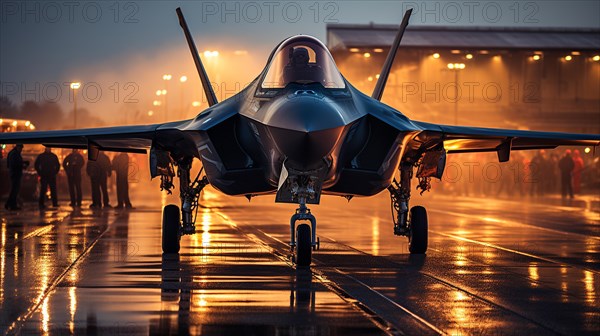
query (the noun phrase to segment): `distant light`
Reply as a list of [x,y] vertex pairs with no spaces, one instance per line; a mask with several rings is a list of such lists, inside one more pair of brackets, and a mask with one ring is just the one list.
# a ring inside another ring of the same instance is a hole
[[163,89],[161,92],[162,95],[166,95],[167,94],[167,90]]
[[568,55],[563,58],[567,61],[571,61],[572,60],[572,56],[570,55]]
[[3,119],[1,117],[0,119],[0,124],[4,123],[3,122]]
[[210,51],[208,50],[204,52],[204,56],[208,58],[213,57],[217,57],[219,56],[219,52],[217,51]]
[[180,82],[182,83],[184,83],[188,80],[187,76],[183,75],[185,76],[181,76],[180,78]]
[[29,122],[31,121],[26,121],[25,124],[26,127],[29,127],[31,123]]
[[380,78],[380,74],[376,74],[375,78],[379,79]]
[[168,74],[164,74],[166,75],[163,75],[163,80],[167,80],[168,81],[172,79],[172,75]]
[[161,102],[156,100],[153,102],[153,106],[160,106],[161,104]]
[[596,55],[592,57],[592,60],[598,62],[596,61],[600,61],[600,55]]
[[156,93],[157,96],[161,96],[162,92],[161,90],[157,90]]
[[18,123],[17,121],[13,121],[12,126],[16,126],[15,127],[19,124]]
[[435,53],[431,56],[435,59],[439,59],[440,58],[440,54],[439,53]]
[[534,55],[533,54],[532,59],[535,61],[537,61],[541,59],[540,55],[536,55],[538,54]]
[[489,54],[489,51],[485,50],[481,50],[480,52],[479,50],[479,53],[485,55]]
[[248,51],[246,50],[235,50],[234,53],[234,55],[238,56],[247,55],[248,53]]
[[368,81],[373,81],[373,77],[371,76],[369,76],[368,79]]
[[376,48],[372,50],[376,53],[382,53],[383,51],[383,49],[381,48]]
[[455,69],[453,70],[465,69],[466,65],[463,63],[448,63],[447,65],[448,69]]
[[201,103],[197,101],[193,101],[195,102],[192,102],[192,106],[194,107],[198,107],[202,104]]
[[358,48],[350,48],[349,51],[353,53],[357,53],[361,50]]
[[35,130],[35,126],[32,124],[30,124],[29,127],[31,130]]
[[472,54],[468,54],[464,57],[466,57],[466,59],[473,59],[473,55]]
[[451,53],[454,54],[460,54],[461,51],[459,50],[451,50]]
[[82,84],[78,82],[74,82],[70,84],[70,88],[76,90],[74,89],[79,89],[81,85]]
[[585,153],[588,154],[591,152],[591,148],[590,147],[586,147],[584,150]]
[[495,55],[493,58],[494,61],[501,61],[502,59],[503,58],[499,55]]
[[370,58],[371,56],[371,54],[367,52],[368,53],[364,53],[363,56],[366,58]]
[[147,116],[153,116],[154,112],[151,110],[150,111],[149,110],[147,114],[149,115]]
[[573,51],[572,50],[571,55],[578,56],[582,54],[578,51]]

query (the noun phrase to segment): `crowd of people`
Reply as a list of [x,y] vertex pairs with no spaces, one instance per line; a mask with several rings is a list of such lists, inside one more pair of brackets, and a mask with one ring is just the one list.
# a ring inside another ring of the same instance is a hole
[[[96,160],[89,160],[86,165],[83,155],[77,149],[73,149],[71,153],[64,158],[62,165],[67,177],[70,200],[70,207],[81,207],[83,198],[82,191],[82,173],[84,166],[90,181],[92,202],[89,208],[108,208],[112,207],[109,200],[107,182],[113,171],[116,173],[117,200],[116,208],[132,208],[129,196],[129,183],[128,179],[129,173],[129,157],[127,153],[120,153],[113,158],[112,162],[106,154],[100,151]],[[42,210],[46,208],[47,193],[49,188],[52,207],[58,207],[57,176],[61,167],[58,156],[52,152],[51,148],[46,147],[42,153],[37,156],[33,165],[39,177],[40,188],[39,193],[39,206]],[[23,144],[18,144],[7,154],[7,163],[11,188],[5,207],[9,210],[21,210],[17,202],[24,170],[29,166],[29,162],[23,160],[22,156]]]
[[436,187],[452,194],[468,196],[484,196],[499,197],[503,196],[516,197],[530,196],[534,197],[559,194],[564,198],[571,198],[587,189],[587,193],[597,193],[600,189],[600,159],[591,155],[582,155],[579,150],[565,150],[513,151],[509,162],[498,163],[495,153],[478,153],[455,155],[449,155],[444,176]]

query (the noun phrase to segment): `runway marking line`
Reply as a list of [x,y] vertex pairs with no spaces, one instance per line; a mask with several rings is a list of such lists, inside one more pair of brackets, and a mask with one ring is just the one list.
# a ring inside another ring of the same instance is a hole
[[519,251],[493,244],[479,241],[468,238],[457,236],[456,235],[443,233],[435,230],[429,230],[429,232],[444,236],[458,240],[497,249],[507,252],[517,254],[531,258],[540,260],[555,264],[577,268],[585,270],[596,274],[600,274],[600,271],[594,270],[581,265],[576,265],[558,260],[553,259],[535,255],[525,252]]
[[[70,270],[86,256],[87,256],[103,235],[110,229],[111,225],[109,223],[104,230],[97,235],[94,239],[82,252],[75,260],[53,279],[43,292],[39,294],[32,305],[28,308],[26,312],[17,318],[7,329],[5,334],[13,334],[17,335],[20,334],[21,329],[26,321],[34,314],[46,298],[49,294],[50,295],[65,277]],[[70,219],[70,215],[62,219],[64,223],[66,218]],[[114,220],[119,218],[118,214]]]
[[[591,236],[579,233],[564,231],[542,227],[530,224],[522,223],[512,220],[503,220],[505,223],[518,226],[523,226],[537,229],[563,235],[572,235],[584,238],[589,238],[597,240],[600,240],[600,237],[595,236]],[[432,212],[451,215],[453,216],[473,219],[477,219],[481,220],[482,216],[465,214],[466,213],[461,213],[444,210],[434,209],[429,209],[428,212]]]

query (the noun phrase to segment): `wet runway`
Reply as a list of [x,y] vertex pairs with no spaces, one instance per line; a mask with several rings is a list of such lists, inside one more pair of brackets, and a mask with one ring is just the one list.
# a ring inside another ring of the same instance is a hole
[[321,205],[311,207],[318,221],[321,249],[313,254],[312,269],[295,271],[289,259],[289,218],[295,207],[273,203],[273,197],[256,198],[250,203],[244,198],[229,198],[207,188],[196,225],[199,234],[183,237],[180,256],[162,256],[160,245],[161,206],[178,200],[155,192],[134,191],[136,210],[73,211],[66,206],[43,213],[32,207],[17,213],[1,212],[0,298],[2,334],[95,334],[316,335],[442,334],[465,335],[599,334],[600,326],[600,197],[586,197],[565,204],[558,198],[544,198],[544,203],[442,196],[431,193],[413,196],[412,205],[426,205],[429,211],[430,237],[427,256],[409,256],[406,238],[393,236],[388,195],[350,201],[324,196]]

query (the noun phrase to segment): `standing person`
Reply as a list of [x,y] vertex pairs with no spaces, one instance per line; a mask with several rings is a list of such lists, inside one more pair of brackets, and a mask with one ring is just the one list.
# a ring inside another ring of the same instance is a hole
[[581,191],[581,179],[582,173],[584,169],[584,163],[583,159],[580,154],[579,149],[578,151],[577,149],[573,151],[573,157],[572,157],[574,165],[572,176],[573,193],[578,195]]
[[52,152],[50,147],[45,147],[44,153],[39,154],[35,161],[34,166],[40,178],[40,184],[39,205],[40,209],[44,209],[46,204],[44,204],[48,187],[50,188],[52,203],[53,207],[58,207],[58,201],[56,183],[56,177],[60,169],[60,164],[57,156]]
[[[111,166],[110,159],[100,150],[96,161],[89,160],[86,169],[86,171],[91,180],[92,198],[92,203],[89,208],[101,208],[103,203],[105,208],[110,208],[109,199],[107,188],[107,179],[111,174]],[[102,197],[102,203],[101,200],[101,195]]]
[[545,150],[540,150],[532,159],[530,163],[531,183],[530,196],[542,196],[545,192],[547,176],[546,177],[547,165],[547,161],[545,157]]
[[551,153],[548,162],[548,176],[547,193],[556,193],[558,186],[558,181],[560,177],[560,174],[558,166],[559,158],[556,153]]
[[12,150],[8,153],[7,158],[7,165],[9,172],[9,176],[11,183],[11,187],[9,195],[5,207],[8,210],[21,210],[17,203],[17,199],[20,189],[21,182],[23,173],[23,169],[29,165],[29,162],[23,161],[21,154],[23,148],[23,144],[16,144]]
[[71,201],[70,206],[75,207],[80,207],[82,200],[81,178],[81,173],[84,163],[84,157],[80,154],[78,149],[73,149],[71,153],[64,158],[63,163],[63,167],[65,171],[67,176],[70,196]]
[[562,196],[564,199],[568,193],[571,199],[572,197],[573,199],[572,176],[575,164],[571,156],[571,150],[566,150],[564,156],[560,159],[559,164],[559,168],[561,175],[561,190]]
[[128,179],[129,157],[127,153],[120,153],[113,159],[112,166],[116,173],[116,180],[117,196],[118,202],[116,207],[119,208],[125,207],[131,209],[132,207],[129,197],[128,186]]

